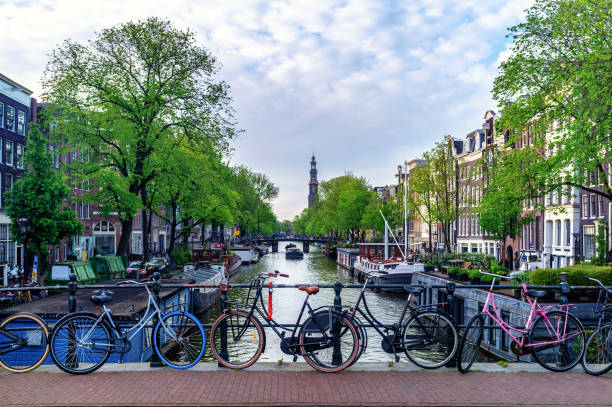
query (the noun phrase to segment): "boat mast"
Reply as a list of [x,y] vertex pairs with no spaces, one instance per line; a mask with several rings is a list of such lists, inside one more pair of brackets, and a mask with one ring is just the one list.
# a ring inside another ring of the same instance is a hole
[[405,171],[404,178],[404,261],[407,261],[407,255],[408,251],[407,244],[408,235],[407,218],[407,178],[408,172],[407,163],[405,160],[404,165],[404,173]]

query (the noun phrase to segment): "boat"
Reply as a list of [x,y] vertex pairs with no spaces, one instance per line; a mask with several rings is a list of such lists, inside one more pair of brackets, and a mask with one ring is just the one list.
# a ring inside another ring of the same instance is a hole
[[[182,273],[172,277],[172,279],[181,280],[185,280],[199,284],[205,284],[218,285],[225,279],[225,269],[224,265],[217,264],[213,264],[209,266],[196,265],[198,266],[185,266]],[[193,288],[193,310],[198,312],[207,309],[213,304],[220,295],[220,291],[218,287],[213,288]]]
[[337,246],[329,246],[325,245],[322,249],[323,254],[332,259],[335,260],[337,259]]
[[232,246],[230,249],[232,252],[240,257],[242,261],[242,264],[249,264],[251,263],[252,255],[252,250],[250,246]]
[[290,248],[287,250],[285,255],[286,259],[303,259],[304,255],[302,251],[296,247],[292,248]]
[[296,245],[294,243],[290,243],[285,246],[285,250],[287,250],[291,248],[296,248]]
[[259,259],[259,253],[256,249],[252,249],[251,252],[251,263],[257,263]]
[[[384,247],[384,243],[364,243],[366,244],[359,244],[360,253],[353,264],[353,266],[360,282],[365,274],[370,274],[373,284],[412,284],[413,273],[424,272],[424,264],[416,262],[418,256],[410,256],[406,259],[401,256],[392,256],[385,259],[382,254]],[[401,288],[385,288],[384,291],[401,291]],[[399,246],[389,246],[390,249]]]
[[226,254],[223,248],[223,243],[211,243],[206,247],[192,248],[192,260],[202,267],[209,267],[213,265],[219,265],[223,266],[225,274],[228,277],[234,274],[238,269],[242,263],[242,259],[237,254],[230,255]]

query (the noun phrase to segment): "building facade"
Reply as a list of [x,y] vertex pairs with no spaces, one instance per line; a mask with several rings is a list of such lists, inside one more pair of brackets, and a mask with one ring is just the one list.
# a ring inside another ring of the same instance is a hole
[[6,192],[12,190],[12,185],[24,173],[24,154],[28,131],[28,123],[35,119],[35,110],[36,100],[31,97],[32,91],[0,73],[0,264],[22,264],[22,246],[17,246],[10,234],[10,221],[4,209]]

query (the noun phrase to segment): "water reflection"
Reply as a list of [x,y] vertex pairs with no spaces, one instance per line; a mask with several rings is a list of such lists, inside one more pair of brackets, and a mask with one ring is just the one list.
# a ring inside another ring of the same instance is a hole
[[[248,283],[261,272],[272,272],[276,270],[288,274],[290,278],[277,278],[274,282],[290,284],[304,283],[309,284],[333,284],[336,280],[346,284],[354,282],[348,271],[342,268],[334,261],[324,256],[318,247],[310,246],[310,253],[304,253],[304,260],[285,260],[285,243],[279,241],[279,252],[269,254],[261,258],[257,264],[242,266],[238,274],[231,279],[232,283]],[[307,294],[294,288],[279,288],[274,290],[273,299],[273,318],[279,323],[294,324]],[[405,303],[405,294],[399,294],[368,291],[366,295],[369,307],[376,318],[385,323],[397,322]],[[382,339],[374,329],[368,329],[369,345],[359,361],[393,361],[393,355],[385,353],[380,346]],[[266,333],[267,344],[264,352],[259,360],[276,362],[281,359],[289,362],[293,358],[280,352],[280,338],[268,327]],[[309,302],[313,308],[332,305],[335,295],[334,289],[321,289],[319,293],[310,297]],[[346,288],[341,291],[342,305],[353,305],[356,301],[360,290]],[[229,299],[245,301],[247,293],[247,289],[230,289]],[[211,311],[201,317],[202,321],[212,323],[219,314],[219,307],[214,307]],[[204,359],[209,361],[214,360],[208,347]],[[267,303],[267,291],[264,291],[264,298]],[[407,360],[404,354],[401,359]]]

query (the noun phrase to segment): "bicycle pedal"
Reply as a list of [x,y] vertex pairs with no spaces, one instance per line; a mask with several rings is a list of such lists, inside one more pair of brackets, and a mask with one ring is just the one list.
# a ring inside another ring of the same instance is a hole
[[298,357],[296,356],[298,355],[294,355],[293,358],[293,362],[297,362]]

